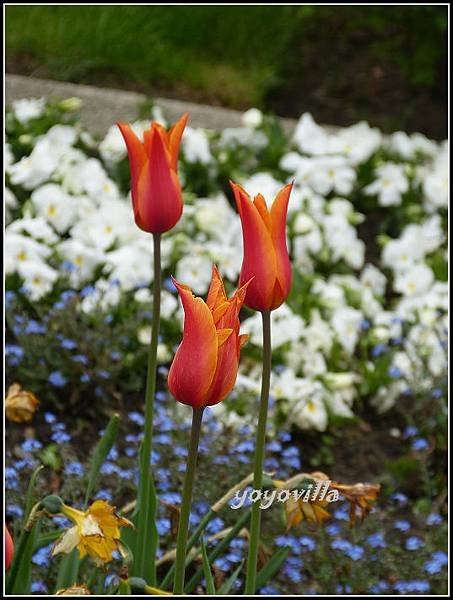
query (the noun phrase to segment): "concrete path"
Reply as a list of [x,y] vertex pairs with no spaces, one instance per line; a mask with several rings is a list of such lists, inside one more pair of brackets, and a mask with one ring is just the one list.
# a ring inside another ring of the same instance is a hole
[[[81,111],[81,122],[92,133],[104,135],[111,125],[118,120],[129,122],[136,119],[138,107],[148,99],[145,95],[134,92],[62,82],[9,74],[5,81],[5,98],[7,104],[20,98],[45,97],[62,99],[70,97],[78,97],[84,102]],[[174,121],[185,111],[190,111],[190,126],[199,127],[214,129],[223,129],[227,127],[237,127],[241,126],[242,113],[234,110],[176,100],[161,98],[155,98],[156,105],[161,106],[170,121]],[[296,121],[291,119],[281,119],[282,124],[289,133],[294,129]]]

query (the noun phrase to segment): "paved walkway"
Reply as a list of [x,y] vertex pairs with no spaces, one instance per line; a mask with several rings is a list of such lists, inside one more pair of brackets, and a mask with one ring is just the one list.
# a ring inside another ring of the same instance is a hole
[[[81,111],[81,120],[83,125],[92,132],[101,135],[105,134],[111,125],[118,120],[129,122],[136,119],[138,106],[147,100],[146,96],[140,93],[48,80],[16,75],[7,75],[5,83],[5,98],[7,104],[19,98],[46,97],[63,99],[70,97],[78,97],[84,102]],[[176,100],[161,98],[155,98],[155,102],[163,108],[170,121],[174,121],[185,111],[190,111],[190,126],[195,127],[201,127],[213,129],[223,129],[227,127],[237,127],[241,125],[242,113],[234,110]],[[296,121],[291,119],[281,119],[282,124],[287,131],[293,131]]]

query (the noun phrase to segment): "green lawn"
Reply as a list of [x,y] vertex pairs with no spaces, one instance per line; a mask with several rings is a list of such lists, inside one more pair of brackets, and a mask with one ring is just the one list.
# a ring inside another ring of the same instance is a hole
[[342,125],[364,118],[385,129],[420,130],[436,137],[443,137],[446,123],[446,48],[447,14],[445,6],[172,6],[15,5],[6,7],[6,71],[77,82],[139,90],[151,96],[158,94],[242,109],[254,106],[285,116],[297,116],[308,109],[321,121]]

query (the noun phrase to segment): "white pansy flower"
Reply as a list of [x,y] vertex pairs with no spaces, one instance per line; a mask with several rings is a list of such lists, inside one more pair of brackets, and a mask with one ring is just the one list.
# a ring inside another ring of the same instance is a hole
[[289,422],[294,424],[302,430],[313,429],[321,432],[326,430],[328,422],[328,413],[325,405],[323,399],[315,395],[297,402],[292,408],[288,415]]
[[293,139],[299,150],[306,154],[321,155],[329,152],[329,137],[325,129],[315,123],[314,119],[310,113],[304,113],[299,120],[293,135]]
[[213,160],[205,130],[201,129],[196,129],[186,126],[182,140],[182,151],[187,162],[192,163],[200,163],[206,165],[210,164]]
[[51,291],[54,283],[58,277],[58,272],[43,262],[39,261],[26,261],[21,264],[19,270],[20,274],[24,281],[24,286],[26,291],[30,296],[31,300],[35,301],[40,299]]
[[38,215],[45,219],[61,234],[65,233],[74,221],[77,210],[77,206],[74,198],[69,195],[58,184],[49,183],[34,190],[31,196],[31,200],[36,210]]
[[[279,347],[289,342],[294,342],[300,338],[304,330],[304,321],[300,316],[294,313],[286,304],[283,304],[271,313],[272,325],[272,334],[273,338],[272,343],[274,348]],[[261,316],[259,313],[247,319],[242,322],[241,331],[250,335],[250,342],[255,345],[262,346],[262,321]]]
[[398,275],[395,280],[394,286],[394,290],[406,296],[416,296],[424,293],[429,290],[434,280],[434,275],[432,270],[427,266],[423,264],[419,264],[413,266],[406,271]]
[[12,103],[12,107],[16,118],[20,123],[24,124],[28,122],[29,120],[38,118],[42,116],[44,112],[45,108],[45,98],[25,98],[17,100]]
[[332,327],[337,335],[337,339],[342,346],[349,354],[353,354],[358,338],[361,324],[363,320],[363,313],[350,307],[342,307],[336,309],[331,320]]
[[210,258],[203,254],[199,253],[195,253],[192,255],[186,255],[178,262],[176,270],[176,279],[181,283],[190,287],[196,295],[205,294],[211,281],[212,271],[212,262]]
[[259,109],[255,108],[251,108],[242,114],[242,122],[245,127],[253,128],[257,128],[262,124],[263,120],[263,113]]
[[149,285],[153,278],[152,259],[152,251],[151,247],[147,247],[141,242],[135,242],[121,247],[105,254],[105,266],[103,272],[108,275],[110,281],[118,281],[122,289],[126,290],[130,290],[143,285]]
[[10,225],[5,234],[5,242],[4,246],[5,252],[5,272],[8,274],[18,271],[22,275],[22,269],[24,265],[33,264],[44,264],[44,260],[51,254],[51,250],[45,245],[38,242],[31,238],[10,230]]
[[55,232],[43,217],[38,217],[34,218],[29,218],[17,219],[8,227],[8,231],[18,233],[26,233],[36,240],[43,242],[50,245],[56,243],[59,239]]
[[377,179],[364,188],[364,192],[369,195],[377,195],[379,204],[384,207],[391,206],[400,205],[402,200],[402,194],[408,191],[409,187],[404,165],[389,162],[380,166],[376,170]]
[[70,279],[73,286],[78,287],[82,284],[92,279],[96,268],[104,261],[104,254],[97,249],[86,246],[86,244],[74,239],[69,239],[61,242],[58,246],[58,251],[64,259],[72,264],[72,269],[70,273]]
[[380,296],[384,296],[386,288],[387,283],[387,279],[383,273],[377,268],[373,264],[368,263],[364,268],[360,276],[360,281],[363,286],[370,289],[374,294]]

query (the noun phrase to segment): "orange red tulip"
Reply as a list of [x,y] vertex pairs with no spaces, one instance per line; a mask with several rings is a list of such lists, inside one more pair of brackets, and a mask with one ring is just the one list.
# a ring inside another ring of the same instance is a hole
[[5,570],[8,570],[12,561],[14,553],[14,545],[13,540],[6,525],[4,526],[5,534],[4,542],[5,558]]
[[292,279],[291,266],[286,243],[286,221],[289,198],[293,184],[286,185],[277,195],[269,211],[264,198],[260,193],[252,200],[245,190],[239,185],[231,183],[242,225],[244,248],[244,255],[240,275],[239,286],[253,278],[247,289],[245,304],[250,308],[261,311],[273,310],[279,307],[286,299],[290,291]]
[[129,125],[121,122],[117,123],[127,146],[131,176],[131,190],[135,221],[139,228],[150,233],[162,233],[173,228],[180,218],[183,208],[181,187],[177,175],[179,148],[183,132],[188,119],[187,112],[167,132],[163,126],[155,122],[145,131],[143,142],[138,138]]
[[176,353],[168,375],[168,383],[170,391],[179,402],[198,408],[219,403],[229,394],[235,384],[239,363],[240,349],[249,336],[239,334],[240,324],[238,315],[243,304],[249,282],[246,283],[228,300],[223,282],[215,266],[206,302],[201,298],[194,296],[190,288],[175,281],[185,313],[183,339]]

